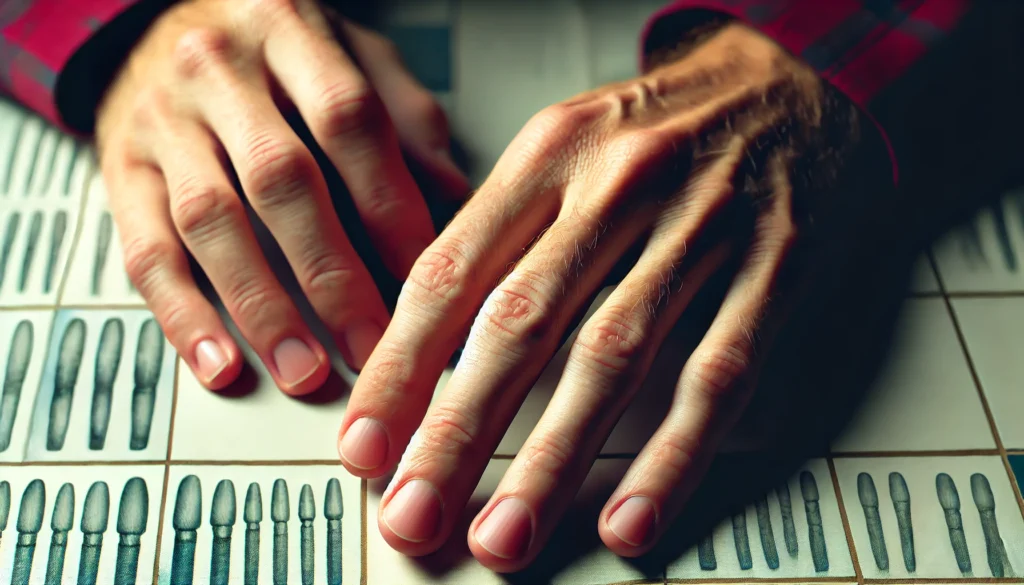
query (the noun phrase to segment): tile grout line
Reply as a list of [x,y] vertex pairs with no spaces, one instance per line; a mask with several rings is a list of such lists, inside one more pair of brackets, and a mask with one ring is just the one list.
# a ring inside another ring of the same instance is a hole
[[152,585],[158,585],[162,540],[163,527],[165,519],[166,503],[169,481],[169,465],[165,464],[164,469],[163,485],[161,499],[155,546],[153,566],[153,574]]
[[81,240],[84,223],[87,215],[87,205],[89,197],[89,186],[99,169],[90,163],[90,169],[83,181],[83,187],[79,204],[78,215],[74,232],[62,273],[61,278],[56,294],[54,305],[54,311],[60,310],[63,306],[62,303],[71,270],[71,265]]
[[368,565],[367,567],[368,552],[367,511],[368,505],[367,503],[368,483],[366,479],[361,479],[361,500],[360,504],[361,520],[360,524],[361,530],[360,557],[361,566],[360,569],[360,585],[368,585]]
[[945,285],[937,269],[937,265],[930,253],[929,258],[933,264],[933,268],[948,314],[953,326],[971,377],[974,384],[985,415],[990,427],[994,442],[1016,500],[1019,513],[1024,517],[1024,500],[1012,469],[989,403],[968,346],[951,300],[946,291]]
[[865,580],[861,569],[846,509],[838,480],[838,475],[832,457],[827,457],[826,460],[830,474],[843,527],[848,546],[848,551],[850,555],[857,583],[860,585],[864,585]]

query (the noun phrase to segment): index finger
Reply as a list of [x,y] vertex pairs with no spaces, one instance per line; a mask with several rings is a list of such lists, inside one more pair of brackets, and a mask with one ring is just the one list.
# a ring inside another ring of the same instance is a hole
[[423,416],[439,378],[486,294],[542,227],[556,215],[560,199],[536,188],[534,176],[524,173],[509,181],[491,180],[416,262],[400,294],[392,321],[356,383],[339,433],[339,453],[343,462],[352,473],[365,477],[379,476],[393,467]]

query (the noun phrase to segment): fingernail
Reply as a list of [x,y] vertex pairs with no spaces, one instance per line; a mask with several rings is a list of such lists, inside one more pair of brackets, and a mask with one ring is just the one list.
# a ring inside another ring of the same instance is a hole
[[507,498],[498,502],[476,530],[476,539],[481,546],[493,555],[508,560],[518,559],[524,555],[530,544],[533,534],[533,524],[532,517],[526,505],[517,498]]
[[310,347],[300,340],[295,338],[288,338],[279,343],[273,353],[274,362],[283,382],[288,385],[293,386],[299,384],[314,374],[320,366],[320,362],[316,355]]
[[359,371],[363,369],[373,350],[383,335],[382,327],[371,321],[358,321],[349,325],[344,334],[345,341],[352,359],[352,367]]
[[627,499],[608,519],[608,526],[617,537],[628,544],[636,547],[645,546],[653,534],[656,520],[656,513],[653,503],[649,498],[641,496],[634,496]]
[[343,436],[339,445],[339,453],[344,460],[354,467],[366,470],[375,469],[383,465],[388,455],[389,441],[386,430],[382,424],[373,418],[364,417],[356,420],[348,429]]
[[404,484],[386,506],[382,518],[389,529],[402,539],[411,542],[423,542],[429,540],[437,533],[441,521],[442,502],[436,489],[427,480],[413,479]]
[[197,346],[195,352],[195,359],[199,375],[207,382],[211,382],[228,366],[228,361],[225,353],[215,341],[207,339],[200,342]]

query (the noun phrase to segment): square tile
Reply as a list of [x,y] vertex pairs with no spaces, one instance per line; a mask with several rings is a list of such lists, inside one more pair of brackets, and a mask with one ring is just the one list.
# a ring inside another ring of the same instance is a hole
[[0,357],[3,368],[3,389],[0,398],[0,461],[22,461],[24,457],[32,410],[40,384],[48,346],[53,313],[47,311],[0,311]]
[[835,466],[861,569],[867,579],[1002,577],[1020,576],[1024,567],[1024,519],[1003,463],[998,456],[955,457],[836,458]]
[[[328,335],[307,315],[307,321],[331,356],[334,372],[323,387],[311,396],[301,399],[289,397],[277,388],[266,367],[240,334],[223,309],[220,315],[242,351],[245,367],[239,380],[224,392],[211,392],[203,386],[183,359],[178,364],[178,387],[171,457],[172,461],[205,460],[287,461],[298,460],[338,460],[337,436],[355,375],[347,368]],[[217,445],[217,449],[210,449],[211,444]]]
[[[530,118],[547,106],[592,88],[592,81],[587,64],[591,48],[581,5],[573,0],[525,0],[513,3],[462,2],[457,5],[457,26],[453,29],[455,94],[450,120],[454,133],[474,158],[469,177],[474,184],[482,183],[506,148]],[[501,71],[497,83],[493,71]],[[630,49],[630,54],[636,54],[635,46]]]
[[16,201],[45,199],[49,201],[67,200],[76,203],[80,200],[87,179],[95,170],[94,155],[89,147],[34,114],[17,107],[10,107],[5,103],[0,105],[0,135],[11,137],[0,143],[0,200]]
[[998,201],[980,211],[964,224],[956,228],[934,246],[938,269],[947,290],[952,293],[1024,291],[1024,190],[1017,190],[1008,193]]
[[920,294],[926,294],[930,293],[935,294],[940,292],[939,284],[931,263],[927,255],[922,255],[914,263],[910,280],[910,292]]
[[169,470],[164,509],[157,584],[185,583],[249,582],[247,574],[262,583],[311,583],[335,585],[360,582],[362,569],[361,550],[361,482],[338,465],[292,466],[241,466],[172,465]]
[[67,281],[61,301],[62,305],[79,306],[131,305],[145,307],[144,301],[129,279],[124,267],[123,251],[115,223],[107,207],[107,193],[102,176],[97,174],[90,180],[74,257],[69,267]]
[[643,569],[607,550],[598,538],[596,531],[597,513],[631,462],[623,460],[597,460],[570,510],[535,563],[521,574],[504,576],[487,569],[472,557],[466,544],[466,533],[470,522],[493,493],[510,462],[506,460],[492,460],[486,469],[460,522],[448,542],[440,551],[422,558],[409,558],[395,551],[381,538],[377,523],[380,494],[378,485],[371,485],[367,493],[367,583],[371,585],[401,583],[460,585],[476,585],[531,582],[559,585],[598,585],[627,582],[662,582],[660,568]]
[[[754,505],[719,524],[708,538],[668,565],[667,576],[671,579],[716,579],[846,577],[855,574],[831,476],[826,459],[809,460],[787,483],[789,498],[779,496],[779,490],[762,505],[760,515]],[[789,506],[783,506],[788,498]]]
[[71,253],[75,229],[79,214],[79,206],[77,202],[58,200],[49,201],[32,199],[18,201],[9,206],[4,205],[0,215],[0,281],[0,306],[17,307],[55,305],[65,276],[66,269]]
[[[3,480],[0,484],[0,498],[9,498],[9,515],[5,512],[6,529],[0,543],[0,583],[49,583],[115,583],[115,573],[119,583],[152,583],[164,474],[164,465],[138,466],[118,466],[50,467],[40,466],[3,468]],[[14,580],[13,575],[28,570],[24,581]],[[46,576],[51,566],[57,575],[56,581]]]
[[978,377],[984,392],[1004,446],[1008,448],[1024,448],[1024,429],[1019,424],[1017,414],[1024,410],[1024,395],[1021,382],[1024,378],[1024,363],[1021,359],[1021,350],[1024,346],[1024,298],[980,298],[976,299],[953,299],[952,304]]
[[833,445],[833,452],[914,451],[964,449],[993,449],[995,445],[992,434],[945,303],[940,299],[910,299],[904,305],[887,361],[860,406]]
[[56,313],[46,361],[34,406],[26,453],[27,461],[162,461],[166,459],[171,413],[174,396],[174,373],[177,355],[148,311],[61,310]]

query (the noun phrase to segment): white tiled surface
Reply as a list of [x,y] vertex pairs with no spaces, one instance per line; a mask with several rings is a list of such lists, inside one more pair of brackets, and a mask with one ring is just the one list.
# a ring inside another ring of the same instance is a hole
[[[0,547],[0,581],[6,581],[15,543],[19,497],[27,482],[38,476],[46,481],[49,506],[61,481],[74,482],[79,502],[90,483],[101,476],[111,484],[111,527],[106,536],[103,570],[108,571],[116,555],[114,516],[121,486],[132,475],[144,476],[150,489],[150,525],[143,542],[140,582],[147,582],[157,554],[163,570],[173,542],[171,514],[177,482],[189,471],[203,476],[207,504],[216,480],[231,476],[240,499],[249,480],[263,482],[265,503],[273,477],[286,477],[294,489],[309,480],[319,497],[327,475],[337,474],[345,492],[346,583],[360,582],[358,558],[367,557],[367,584],[535,582],[528,576],[496,576],[465,556],[464,533],[453,538],[455,556],[442,563],[404,558],[387,548],[376,529],[376,491],[369,489],[364,510],[361,483],[322,461],[336,461],[335,440],[352,377],[336,358],[338,390],[319,403],[290,400],[275,388],[251,353],[250,392],[230,397],[204,391],[177,356],[167,357],[174,411],[174,430],[154,428],[154,435],[173,436],[169,466],[124,464],[123,454],[92,456],[99,465],[79,466],[80,454],[52,455],[55,466],[11,466],[25,459],[38,392],[48,389],[46,363],[57,305],[74,306],[96,329],[110,312],[145,306],[124,275],[119,237],[112,235],[98,294],[92,294],[92,276],[106,194],[90,152],[9,103],[0,102],[0,243],[10,213],[21,214],[0,288],[0,358],[5,366],[10,336],[20,319],[32,319],[36,346],[22,390],[10,448],[0,455],[0,480],[9,480],[12,493],[10,517]],[[870,579],[959,579],[933,486],[936,472],[951,473],[959,489],[975,578],[989,576],[977,509],[970,494],[970,474],[980,472],[989,478],[997,503],[998,524],[1016,574],[1022,574],[1022,517],[952,322],[941,297],[908,300],[888,364],[834,447],[836,476],[863,576]],[[543,107],[605,82],[628,78],[635,69],[636,30],[660,1],[572,0],[518,2],[503,5],[435,0],[403,3],[394,20],[407,25],[438,24],[454,16],[452,91],[438,97],[475,164],[471,178],[479,183],[526,121]],[[1016,414],[1023,409],[1021,355],[1024,339],[1024,194],[1010,193],[999,202],[1001,216],[990,208],[930,247],[933,254],[1003,444],[1010,450],[1024,449]],[[568,560],[539,581],[568,584],[662,583],[664,579],[709,581],[855,579],[830,470],[824,459],[808,462],[818,481],[828,542],[830,571],[816,575],[805,556],[793,561],[785,555],[777,500],[768,498],[781,565],[775,572],[766,566],[752,509],[745,513],[754,567],[746,572],[739,568],[728,517],[714,533],[718,570],[701,572],[692,550],[667,562],[667,572],[650,575],[597,545]],[[892,514],[883,515],[891,564],[886,574],[873,567],[856,486],[857,472],[873,474],[883,506],[891,508],[885,476],[899,469],[911,485],[915,526],[930,532],[919,538],[919,566],[914,574],[902,570]],[[686,348],[670,348],[605,444],[603,452],[629,455],[639,450],[664,415]],[[549,366],[498,448],[501,455],[515,453],[546,407],[564,360],[564,353]],[[604,459],[597,464],[574,509],[583,532],[596,542],[587,506],[598,505],[628,460]],[[58,211],[66,212],[66,234],[60,242],[50,291],[43,290],[45,258],[49,257],[54,219]],[[926,258],[920,258],[911,277],[910,292],[937,296],[941,288]],[[17,289],[33,213],[42,212],[40,235],[24,292]],[[129,326],[117,389],[127,405],[132,384],[135,330]],[[75,404],[87,403],[93,389],[91,353],[87,350]],[[494,460],[477,491],[478,501],[493,489],[508,461]],[[33,579],[41,579],[49,533],[46,523],[38,539]],[[803,506],[798,483],[790,485],[795,519],[802,522]],[[1010,293],[1014,298],[959,298],[965,293]],[[797,522],[801,551],[807,551],[806,523]],[[66,563],[65,582],[71,582],[76,556]],[[904,456],[914,452],[949,451],[943,456]],[[81,532],[72,533],[69,550],[80,548]],[[501,70],[501,84],[480,73]],[[851,451],[870,452],[871,457],[842,457]],[[547,554],[559,557],[561,538]],[[199,538],[209,545],[208,526]],[[161,528],[158,507],[165,511]],[[158,532],[164,543],[156,550]]]
[[832,445],[835,452],[863,451],[915,451],[994,448],[995,444],[958,338],[943,299],[912,299],[905,303],[895,339],[885,366],[849,424]]
[[[992,572],[986,561],[987,551],[980,513],[972,492],[971,475],[982,474],[988,480],[994,499],[998,530],[1013,569],[1006,576],[1021,575],[1024,570],[1024,521],[1001,459],[997,456],[975,457],[941,457],[836,459],[835,466],[861,569],[865,577],[870,579],[992,577]],[[946,513],[939,502],[936,484],[939,473],[948,474],[953,480],[959,497],[961,522],[971,562],[970,574],[962,574],[957,564],[950,539]],[[888,569],[883,571],[878,568],[870,544],[864,510],[858,494],[858,475],[863,472],[870,474],[876,487],[878,506],[888,558]],[[896,515],[889,489],[889,475],[892,471],[903,475],[910,494],[911,520],[916,564],[914,572],[907,571],[901,546]]]
[[1008,449],[1024,449],[1024,428],[1020,424],[1019,414],[1024,411],[1024,303],[1024,297],[1004,298],[953,299],[952,303],[979,379],[1004,445]]

